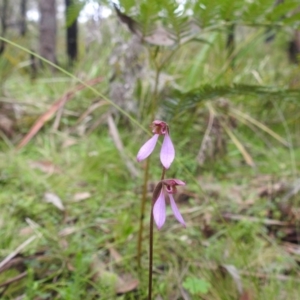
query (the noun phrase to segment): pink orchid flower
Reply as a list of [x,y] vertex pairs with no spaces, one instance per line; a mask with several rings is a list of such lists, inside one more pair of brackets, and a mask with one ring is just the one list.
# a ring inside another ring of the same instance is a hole
[[173,196],[177,191],[176,186],[182,186],[186,183],[178,179],[166,179],[161,181],[162,185],[161,190],[153,208],[153,216],[158,229],[161,229],[165,222],[166,216],[165,190],[170,200],[170,204],[174,215],[177,220],[185,227],[186,227],[186,225],[181,214],[180,213],[178,209],[174,199]]
[[163,135],[164,137],[163,142],[160,153],[160,158],[161,162],[165,169],[168,169],[173,161],[175,157],[175,150],[169,134],[169,129],[168,124],[162,121],[156,120],[152,122],[152,131],[154,134],[140,149],[137,155],[137,161],[139,162],[147,158],[153,151],[157,142],[159,135]]

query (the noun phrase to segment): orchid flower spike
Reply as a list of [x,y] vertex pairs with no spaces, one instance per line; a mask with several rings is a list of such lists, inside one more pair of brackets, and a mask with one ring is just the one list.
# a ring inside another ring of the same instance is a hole
[[165,169],[168,169],[173,161],[175,157],[175,150],[169,134],[169,129],[168,124],[162,121],[156,120],[152,122],[152,133],[154,134],[140,149],[137,155],[137,161],[139,162],[147,158],[153,151],[157,142],[159,135],[163,135],[164,137],[163,142],[160,153],[160,158],[161,162]]
[[182,186],[186,183],[178,179],[166,179],[161,181],[161,183],[162,183],[160,192],[158,198],[157,198],[153,208],[153,216],[158,229],[161,229],[165,222],[166,217],[166,213],[165,192],[166,192],[170,200],[170,204],[174,215],[177,220],[185,227],[186,227],[186,225],[181,214],[180,213],[178,209],[173,196],[177,191],[176,186]]

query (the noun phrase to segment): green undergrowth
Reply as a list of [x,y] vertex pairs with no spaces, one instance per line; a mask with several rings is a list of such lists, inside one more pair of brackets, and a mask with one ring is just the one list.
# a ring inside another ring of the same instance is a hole
[[[87,132],[108,109],[108,105],[95,109],[86,119],[76,123],[84,111],[111,94],[115,81],[124,84],[125,73],[134,71],[123,52],[118,54],[117,47],[132,37],[118,27],[119,40],[113,38],[114,29],[107,31],[102,43],[94,43],[82,55],[69,74],[57,71],[53,74],[48,70],[39,71],[35,79],[28,76],[29,70],[18,65],[29,55],[15,45],[8,46],[15,52],[23,54],[13,63],[8,64],[10,55],[1,58],[3,80],[1,84],[4,102],[21,105],[21,115],[13,119],[15,128],[11,139],[0,137],[0,263],[17,249],[15,254],[0,272],[0,299],[61,299],[65,300],[98,299],[142,300],[147,298],[149,217],[151,193],[161,174],[158,146],[151,156],[144,238],[141,270],[137,266],[136,253],[145,162],[137,163],[134,156],[148,136],[137,124],[149,129],[153,112],[169,124],[171,136],[176,150],[176,158],[166,177],[184,180],[188,185],[180,191],[177,201],[188,228],[182,228],[172,215],[171,209],[167,205],[167,220],[162,230],[154,230],[154,254],[153,299],[259,300],[274,299],[297,299],[299,292],[299,251],[297,242],[286,244],[299,237],[299,196],[295,195],[282,207],[282,200],[298,177],[300,156],[299,143],[299,66],[288,64],[286,46],[291,34],[279,29],[273,42],[265,43],[265,26],[257,30],[242,27],[238,32],[235,53],[229,57],[225,45],[227,36],[217,29],[200,35],[209,42],[193,41],[179,47],[156,47],[145,44],[145,49],[134,59],[140,63],[141,73],[131,79],[137,84],[129,99],[119,101],[127,114],[125,102],[132,101],[137,110],[128,112],[131,118],[114,109],[113,116],[124,146],[124,154],[118,152],[104,120],[91,134]],[[73,76],[86,82],[92,78],[102,77],[103,81],[94,87],[98,93],[87,88],[73,95],[65,106],[58,131],[54,129],[52,118],[25,147],[18,151],[13,148],[28,131],[39,116],[64,95],[79,86]],[[196,159],[212,113],[216,121],[210,135],[212,144],[201,166]],[[259,126],[232,115],[232,108],[260,122]],[[122,155],[137,168],[139,176],[133,178]],[[226,126],[244,148],[244,155],[224,129]],[[155,95],[154,78],[159,69],[160,74]],[[254,166],[245,163],[245,153],[251,157]],[[63,56],[59,56],[60,67],[65,68]],[[274,139],[274,133],[278,134],[286,143]],[[272,130],[271,135],[263,130],[261,124]],[[19,44],[30,49],[26,41]],[[3,284],[12,279],[13,283]]]
[[[0,273],[0,283],[12,278],[20,272],[27,272],[25,277],[10,285],[7,290],[1,289],[2,299],[14,299],[19,295],[25,295],[23,299],[115,299],[115,284],[119,277],[125,280],[138,279],[139,284],[137,288],[120,295],[117,299],[145,299],[147,287],[148,237],[148,225],[149,215],[145,217],[145,228],[142,263],[142,270],[138,270],[135,259],[141,194],[143,164],[135,165],[141,172],[140,178],[132,179],[113,142],[106,130],[77,140],[74,145],[63,148],[63,141],[69,137],[44,131],[19,152],[7,149],[3,143],[0,164],[0,237],[0,256],[2,260],[31,236],[37,237],[15,257],[20,259],[19,265]],[[271,229],[262,222],[267,218],[278,219],[282,218],[276,207],[276,201],[259,196],[257,190],[267,184],[281,180],[287,182],[293,178],[289,149],[277,146],[273,152],[266,152],[265,146],[254,143],[252,153],[256,163],[256,168],[247,167],[234,147],[229,142],[227,156],[212,162],[206,162],[202,168],[194,167],[194,158],[182,144],[177,153],[178,161],[170,175],[187,181],[186,193],[190,194],[189,198],[178,199],[179,205],[187,224],[187,229],[182,228],[174,219],[169,208],[167,222],[161,231],[155,230],[154,259],[154,295],[167,299],[179,299],[183,293],[189,293],[192,299],[236,299],[240,284],[244,293],[256,299],[294,299],[298,289],[295,279],[299,271],[297,258],[287,253],[282,247],[280,230],[270,236]],[[141,141],[134,134],[120,131],[126,145],[126,154],[132,161]],[[45,201],[45,193],[56,194],[61,200],[65,210],[60,209]],[[150,172],[150,182],[157,181],[158,167],[154,164]],[[245,216],[240,220],[224,220],[224,213]],[[75,201],[74,196],[88,192],[90,196],[80,201]],[[180,137],[174,129],[173,139],[175,144]],[[295,148],[293,153],[297,161],[300,154]],[[38,163],[49,166],[42,170]],[[241,279],[233,279],[235,271]],[[228,266],[232,267],[233,275],[227,270]],[[111,249],[118,253],[118,259],[113,253]],[[202,288],[194,288],[196,282]],[[159,156],[157,150],[152,156]],[[255,221],[246,217],[256,217]]]

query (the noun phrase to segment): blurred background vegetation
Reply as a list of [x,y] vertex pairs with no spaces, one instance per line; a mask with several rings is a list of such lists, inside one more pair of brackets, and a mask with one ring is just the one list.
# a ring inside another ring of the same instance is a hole
[[[187,224],[186,230],[170,215],[163,229],[155,232],[153,299],[262,299],[297,299],[299,292],[300,233],[299,229],[300,87],[300,8],[297,0],[127,0],[114,2],[95,0],[0,0],[0,288],[0,299],[145,299],[147,294],[148,227],[151,192],[160,175],[158,152],[153,154],[148,167],[146,163],[137,164],[135,157],[139,148],[149,138],[149,126],[154,118],[168,122],[177,157],[167,175],[187,181],[187,185],[177,196],[178,205]],[[136,261],[141,199],[144,190],[148,193],[141,269]]]

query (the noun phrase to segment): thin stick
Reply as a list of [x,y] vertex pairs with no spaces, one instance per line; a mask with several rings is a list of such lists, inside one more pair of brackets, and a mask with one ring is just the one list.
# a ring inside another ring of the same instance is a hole
[[117,127],[111,114],[109,114],[107,118],[107,121],[109,129],[110,134],[120,155],[126,166],[132,178],[134,178],[138,177],[139,173],[132,162],[126,155],[124,150],[124,146],[119,133]]
[[28,273],[26,271],[22,273],[21,273],[18,275],[2,283],[0,283],[0,288],[7,286],[17,281],[18,281],[27,276]]
[[[72,99],[76,92],[78,92],[86,88],[87,83],[83,83],[83,84],[75,86],[76,87],[72,90],[66,93],[55,102],[52,105],[46,112],[39,117],[26,135],[22,139],[18,144],[17,147],[18,150],[24,147],[39,131],[45,124],[57,111],[59,109],[65,105],[66,103]],[[93,85],[98,83],[102,81],[103,79],[99,77],[88,82],[89,85]]]
[[204,153],[207,147],[207,145],[209,141],[209,139],[214,121],[215,115],[214,117],[214,113],[210,110],[209,111],[209,120],[208,125],[203,138],[202,141],[197,157],[197,160],[199,164],[203,164],[205,159],[205,153]]
[[66,102],[66,98],[64,102],[62,105],[57,111],[54,123],[53,124],[52,129],[55,131],[57,131],[59,127],[62,115],[63,115],[64,107]]
[[151,300],[152,298],[152,283],[153,265],[153,223],[154,219],[153,214],[154,201],[152,201],[151,213],[150,220],[150,228],[149,247],[149,275],[148,294],[148,300]]
[[11,253],[2,261],[0,263],[0,269],[13,258],[20,252],[28,245],[32,242],[38,237],[36,236],[32,236],[25,241]]

